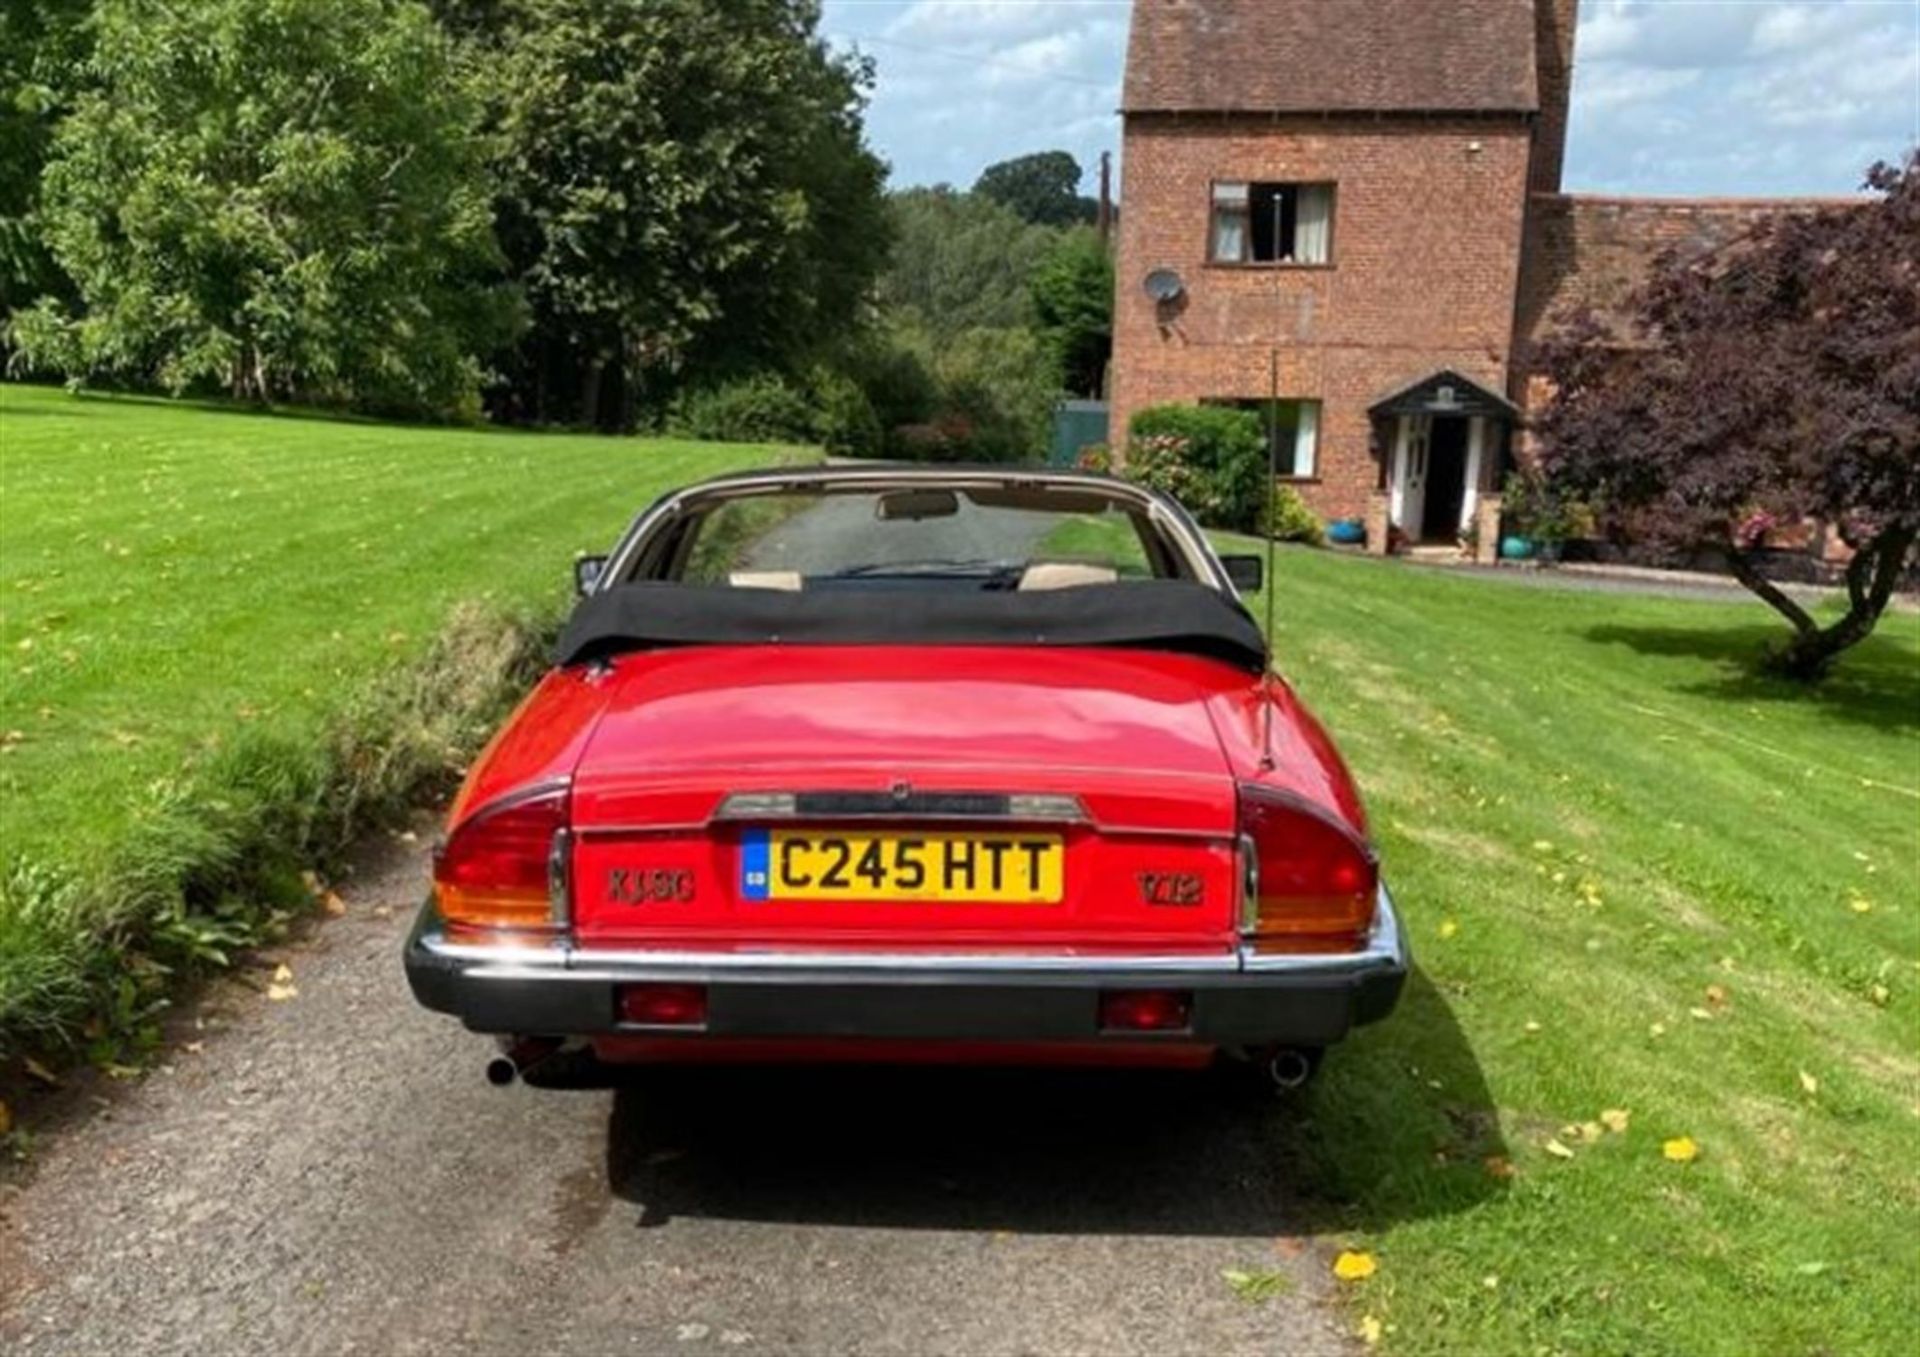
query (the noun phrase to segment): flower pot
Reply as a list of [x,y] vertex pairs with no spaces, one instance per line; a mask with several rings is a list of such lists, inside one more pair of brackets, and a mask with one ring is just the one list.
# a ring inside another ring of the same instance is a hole
[[1365,539],[1364,525],[1360,520],[1348,518],[1336,520],[1329,524],[1327,530],[1327,537],[1330,542],[1342,545],[1350,545],[1362,543]]
[[1500,555],[1503,559],[1514,560],[1522,560],[1531,557],[1534,552],[1534,544],[1529,538],[1518,535],[1507,535],[1500,540]]

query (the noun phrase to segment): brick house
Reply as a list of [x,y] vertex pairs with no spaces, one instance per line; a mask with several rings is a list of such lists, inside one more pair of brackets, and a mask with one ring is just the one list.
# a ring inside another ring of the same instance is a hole
[[1261,411],[1277,434],[1282,471],[1323,518],[1366,517],[1373,549],[1385,550],[1389,519],[1412,541],[1452,541],[1479,518],[1497,514],[1497,492],[1522,437],[1531,344],[1574,307],[1621,301],[1665,245],[1704,251],[1741,233],[1780,200],[1605,199],[1561,193],[1577,0],[1135,0],[1124,84],[1123,207],[1117,249],[1110,439],[1118,449],[1135,410],[1167,401],[1229,402]]

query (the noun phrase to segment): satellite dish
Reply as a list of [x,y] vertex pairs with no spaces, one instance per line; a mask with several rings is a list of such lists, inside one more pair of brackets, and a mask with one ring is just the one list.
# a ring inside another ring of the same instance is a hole
[[1156,303],[1165,304],[1175,300],[1184,292],[1184,284],[1179,274],[1171,268],[1156,268],[1147,273],[1143,281],[1144,292]]

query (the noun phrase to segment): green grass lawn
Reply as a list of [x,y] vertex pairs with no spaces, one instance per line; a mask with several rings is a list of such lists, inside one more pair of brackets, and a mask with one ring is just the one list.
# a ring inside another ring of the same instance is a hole
[[[1375,1276],[1341,1286],[1355,1324],[1378,1320],[1387,1350],[1442,1353],[1881,1353],[1910,1328],[1920,1266],[1920,618],[1894,615],[1817,690],[1753,678],[1748,661],[1781,628],[1763,607],[1528,589],[1317,552],[1286,550],[1277,565],[1278,662],[1335,733],[1366,790],[1388,876],[1410,925],[1418,966],[1399,1012],[1340,1047],[1306,1095],[1272,1113],[1266,1133],[1297,1187],[1305,1223],[1379,1259]],[[768,450],[289,419],[0,386],[0,807],[9,854],[109,855],[159,788],[250,731],[317,732],[382,671],[419,658],[457,600],[557,607],[572,551],[606,545],[636,506],[669,484],[770,457]],[[1661,1145],[1685,1136],[1699,1147],[1692,1163],[1668,1161]],[[1602,1111],[1626,1112],[1625,1131],[1606,1129]],[[1093,524],[1064,544],[1093,550]]]
[[[1294,549],[1278,556],[1277,662],[1335,733],[1366,793],[1386,872],[1410,926],[1417,968],[1399,1012],[1336,1051],[1303,1105],[1278,1114],[1275,1151],[1291,1160],[1316,1223],[1379,1259],[1374,1277],[1342,1286],[1356,1326],[1372,1316],[1391,1351],[1433,1353],[1884,1353],[1911,1334],[1920,1286],[1920,619],[1893,615],[1815,691],[1752,677],[1748,661],[1781,627],[1764,607],[1530,589]],[[1662,1144],[1686,1136],[1699,1148],[1692,1163],[1668,1161]],[[1628,1112],[1624,1134],[1600,1125],[1605,1110]]]
[[419,654],[456,600],[557,608],[566,595],[573,552],[607,547],[636,510],[665,489],[712,473],[777,460],[767,448],[274,417],[148,401],[75,398],[54,390],[0,385],[0,739],[7,848],[36,855],[88,849],[114,839],[152,781],[172,775],[198,751],[258,723],[308,723],[324,715],[382,666]]
[[[343,729],[400,722],[429,727],[463,702],[481,715],[486,694],[463,690],[453,663],[411,698],[413,709],[363,710],[382,681],[423,665],[457,604],[477,602],[488,612],[557,616],[567,597],[572,554],[608,546],[635,511],[664,490],[701,476],[796,455],[779,449],[462,428],[426,429],[0,386],[0,851],[0,1052],[21,1029],[70,1031],[84,1008],[115,994],[129,940],[144,950],[159,928],[167,961],[212,959],[255,936],[264,906],[248,902],[285,877],[257,863],[260,848],[288,838],[281,823],[346,777],[404,793],[405,770],[341,766],[389,757],[391,730],[372,751],[343,744]],[[137,995],[113,997],[113,1028],[152,1034],[153,1001],[165,986],[147,974]],[[198,921],[223,896],[233,901],[209,927]],[[480,648],[497,662],[500,643],[483,636]]]

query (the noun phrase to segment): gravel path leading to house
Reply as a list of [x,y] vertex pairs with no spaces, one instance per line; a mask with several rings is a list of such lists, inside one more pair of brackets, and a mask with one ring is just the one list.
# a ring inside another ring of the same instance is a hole
[[[490,1043],[412,1005],[399,965],[400,944],[427,875],[424,847],[387,848],[343,889],[348,911],[285,952],[298,996],[274,1003],[258,988],[222,982],[195,1002],[209,1029],[140,1081],[104,1088],[103,1104],[40,1139],[25,1185],[0,1188],[0,1349],[16,1354],[575,1353],[1317,1353],[1349,1350],[1325,1301],[1328,1247],[1291,1236],[1290,1189],[1263,1148],[1259,1117],[1193,1079],[864,1071],[765,1078],[737,1070],[610,1094],[490,1089],[480,1074]],[[1258,1305],[1238,1300],[1221,1276],[1228,1269],[1287,1273],[1292,1291]]]
[[895,564],[931,560],[1025,562],[1055,521],[1043,515],[981,510],[963,502],[958,513],[948,518],[889,524],[876,522],[872,498],[862,495],[828,497],[774,526],[745,553],[750,568],[765,570],[794,570],[806,575],[826,573],[857,563]]

